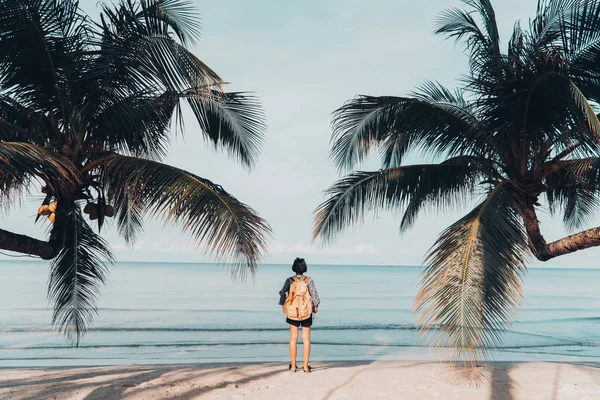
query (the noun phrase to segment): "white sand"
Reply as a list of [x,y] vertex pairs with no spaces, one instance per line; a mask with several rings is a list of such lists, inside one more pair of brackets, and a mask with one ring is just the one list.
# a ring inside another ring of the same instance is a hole
[[290,373],[283,364],[255,364],[215,366],[189,365],[126,366],[56,369],[0,369],[0,399],[178,399],[182,400],[193,399],[308,399],[312,400],[359,399],[392,399],[531,400],[600,399],[600,363],[575,364],[549,363],[497,363],[490,370],[490,379],[478,388],[455,383],[447,366],[431,362],[375,361],[371,362],[314,362],[315,372],[308,374],[302,372]]

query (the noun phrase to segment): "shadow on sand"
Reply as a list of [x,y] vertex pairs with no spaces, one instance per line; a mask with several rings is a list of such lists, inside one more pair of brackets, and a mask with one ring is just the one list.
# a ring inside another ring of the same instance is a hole
[[[151,394],[152,398],[159,400],[166,399],[187,400],[206,395],[216,390],[232,386],[236,387],[272,376],[289,372],[283,363],[268,363],[249,368],[247,364],[235,365],[150,365],[89,368],[89,367],[41,370],[39,375],[29,379],[0,380],[0,398],[4,399],[3,395],[8,395],[7,399],[16,400],[61,399],[75,397],[87,400],[108,399],[145,398]],[[329,362],[322,367],[316,367],[315,371],[327,369],[363,365],[367,366],[370,362],[361,363]],[[161,389],[158,395],[156,389]]]
[[[218,389],[233,388],[288,372],[286,363],[267,363],[266,364],[186,365],[144,365],[101,367],[89,367],[43,370],[30,370],[29,378],[22,379],[12,378],[6,374],[2,380],[0,368],[0,399],[25,400],[77,398],[87,400],[140,398],[188,400],[203,396],[207,398],[216,397]],[[485,385],[490,385],[490,400],[522,400],[516,395],[520,391],[511,374],[517,377],[519,365],[528,363],[495,362],[491,365],[489,379]],[[339,394],[340,389],[349,387],[357,382],[357,378],[363,373],[373,370],[372,362],[352,361],[348,362],[327,362],[316,368],[315,371],[348,368],[356,368],[343,382],[336,382],[336,386],[323,393],[322,399],[329,400]],[[549,400],[561,400],[565,394],[560,392],[567,372],[565,365],[555,362],[553,371],[546,369],[544,382],[548,382],[546,395]],[[395,370],[409,368],[432,363],[429,361],[408,363],[400,365],[396,362],[377,361],[376,370],[391,369]],[[586,371],[595,380],[600,381],[600,363],[571,363],[571,365]],[[438,379],[445,379],[442,375]]]
[[[522,362],[520,363],[496,362],[493,367],[491,377],[491,395],[490,400],[517,400],[513,394],[517,391],[514,380],[510,376],[511,372],[521,364],[528,364]],[[549,364],[554,364],[555,368],[554,376],[552,378],[552,384],[550,396],[547,400],[560,400],[559,394],[561,387],[561,383],[564,378],[563,374],[564,364],[557,362]],[[600,363],[594,362],[577,362],[569,364],[579,367],[592,375],[596,379],[600,379]]]
[[510,376],[510,371],[516,365],[513,363],[495,363],[492,368],[490,381],[491,387],[491,395],[490,400],[514,400],[513,394],[514,386],[514,382]]
[[66,375],[59,369],[50,371],[42,376],[27,380],[8,380],[0,381],[0,388],[10,388],[7,398],[19,400],[60,399],[75,396],[88,400],[105,399],[119,399],[134,396],[145,398],[144,394],[162,388],[159,398],[153,393],[154,399],[167,399],[188,400],[231,385],[236,386],[288,371],[282,364],[269,365],[265,368],[241,372],[240,367],[230,366],[166,365],[109,367],[109,369],[89,368],[68,369],[74,372]]

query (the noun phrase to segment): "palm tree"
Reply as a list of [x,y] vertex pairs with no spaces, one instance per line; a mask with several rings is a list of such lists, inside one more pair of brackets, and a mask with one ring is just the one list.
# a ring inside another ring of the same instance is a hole
[[[38,214],[49,214],[50,232],[47,242],[0,229],[0,248],[51,260],[48,293],[54,304],[53,323],[77,344],[95,313],[97,296],[113,258],[108,243],[98,235],[106,219],[115,216],[119,233],[131,244],[141,231],[145,217],[158,217],[181,228],[224,262],[229,260],[234,272],[255,271],[270,230],[268,224],[250,208],[225,191],[222,187],[194,174],[163,163],[173,117],[175,129],[183,129],[182,108],[187,105],[192,111],[205,139],[249,167],[255,163],[264,135],[265,126],[261,107],[254,97],[244,93],[223,91],[223,80],[188,49],[199,38],[198,22],[190,0],[121,0],[115,5],[103,5],[100,20],[95,22],[81,12],[77,0],[0,0],[0,177],[1,205],[8,207],[24,193],[42,186],[43,200]],[[97,222],[98,234],[88,222],[88,218]]]
[[[365,211],[376,209],[403,210],[400,232],[413,226],[420,211],[426,208],[441,210],[467,205],[473,199],[478,199],[475,208],[442,232],[428,253],[416,302],[421,325],[434,345],[444,347],[449,360],[462,361],[469,367],[486,358],[490,350],[502,346],[502,332],[513,318],[521,300],[522,278],[531,255],[542,261],[600,244],[600,228],[587,229],[548,244],[541,233],[537,213],[542,208],[561,215],[568,230],[579,230],[589,223],[600,203],[600,123],[596,114],[600,100],[600,0],[540,0],[535,17],[524,31],[517,22],[505,49],[501,49],[494,10],[489,0],[463,0],[468,10],[453,8],[440,14],[435,32],[464,43],[469,57],[469,70],[458,89],[452,90],[434,82],[427,82],[408,97],[357,96],[334,112],[331,157],[340,170],[352,169],[374,149],[380,149],[381,169],[373,172],[353,172],[333,184],[326,193],[328,197],[316,210],[314,237],[328,241],[348,227],[361,221]],[[427,164],[404,165],[405,154],[416,149],[428,156]]]

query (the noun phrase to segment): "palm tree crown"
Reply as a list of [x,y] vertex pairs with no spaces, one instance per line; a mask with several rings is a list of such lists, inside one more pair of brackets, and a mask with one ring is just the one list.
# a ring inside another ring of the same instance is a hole
[[[373,208],[404,209],[399,228],[404,231],[413,225],[419,212],[427,207],[441,209],[466,204],[475,197],[481,199],[476,207],[441,233],[427,256],[416,305],[423,328],[431,334],[432,343],[449,349],[447,358],[471,363],[486,357],[489,349],[502,346],[502,331],[513,317],[521,299],[521,283],[527,261],[532,255],[543,261],[584,248],[600,245],[600,229],[590,229],[547,244],[540,231],[536,213],[542,196],[550,212],[562,214],[566,227],[571,230],[585,227],[598,206],[600,183],[600,123],[596,115],[600,95],[600,0],[540,0],[535,17],[526,30],[516,23],[506,47],[501,46],[493,7],[489,0],[463,0],[468,10],[455,8],[444,11],[437,22],[437,32],[466,45],[470,68],[458,89],[452,90],[428,81],[409,97],[383,97],[361,96],[349,101],[334,113],[331,158],[342,171],[355,167],[374,149],[380,149],[382,169],[372,172],[354,172],[338,181],[327,190],[328,199],[316,209],[315,236],[328,241],[347,227],[360,221],[365,211]],[[406,153],[418,150],[442,162],[417,165],[404,165]]]
[[0,248],[29,254],[52,260],[48,292],[55,305],[53,322],[77,343],[95,312],[95,301],[107,272],[105,263],[113,260],[109,246],[91,227],[87,220],[97,221],[99,232],[106,218],[115,216],[118,232],[131,244],[141,231],[144,217],[154,216],[179,226],[225,261],[231,261],[235,271],[255,270],[270,230],[268,224],[250,208],[229,194],[220,186],[189,172],[163,164],[172,120],[182,129],[182,107],[187,106],[191,109],[205,139],[234,157],[246,167],[251,167],[257,159],[265,131],[262,109],[256,99],[249,94],[223,91],[223,80],[188,49],[198,37],[198,22],[190,0],[121,0],[113,5],[103,5],[99,21],[93,21],[82,13],[76,0],[0,0],[0,172],[0,189],[3,205],[8,206],[21,193],[32,188],[31,184],[41,182],[44,198],[39,215],[48,214],[51,227],[49,241],[42,241],[0,229]]

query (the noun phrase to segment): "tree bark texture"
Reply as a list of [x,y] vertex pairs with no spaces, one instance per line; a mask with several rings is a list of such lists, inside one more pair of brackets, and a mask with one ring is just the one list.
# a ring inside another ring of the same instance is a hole
[[64,246],[66,239],[68,220],[72,210],[72,202],[67,200],[57,201],[57,206],[55,222],[50,233],[50,237],[48,241],[44,241],[27,236],[0,229],[0,249],[36,256],[46,260],[52,259],[58,255],[60,251]]
[[25,235],[17,234],[4,230],[0,229],[0,249],[37,256],[46,260],[51,259],[56,255],[53,247],[49,241],[42,241]]
[[553,258],[592,247],[600,246],[600,227],[589,229],[563,238],[550,243],[546,242],[540,230],[539,223],[533,204],[528,204],[525,210],[521,211],[530,243],[530,246],[535,256],[541,261],[547,261]]

